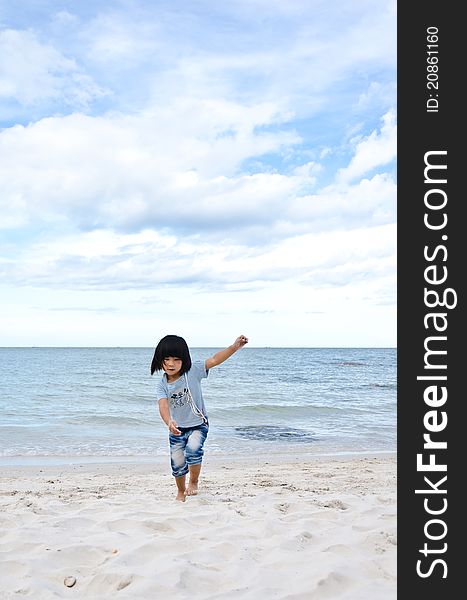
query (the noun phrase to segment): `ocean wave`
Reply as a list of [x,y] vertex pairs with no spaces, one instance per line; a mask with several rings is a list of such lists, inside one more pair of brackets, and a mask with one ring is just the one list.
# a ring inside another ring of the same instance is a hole
[[340,406],[336,405],[325,405],[305,404],[273,404],[237,405],[217,407],[210,407],[209,414],[218,418],[225,416],[231,416],[235,414],[242,415],[273,415],[306,414],[307,417],[311,416],[339,414],[346,413],[344,414],[359,413],[368,411],[368,407],[349,406],[348,404]]
[[343,361],[339,362],[333,363],[339,366],[345,366],[345,367],[349,366],[353,367],[354,366],[365,366],[368,364],[367,363],[356,361]]
[[84,415],[68,416],[64,417],[63,422],[72,425],[83,425],[87,426],[91,425],[102,426],[153,426],[156,420],[156,416],[151,417],[149,414],[140,417],[124,415]]
[[45,457],[49,456],[58,457],[67,457],[71,456],[82,457],[89,457],[93,456],[106,457],[149,456],[164,456],[169,454],[168,446],[165,444],[157,447],[151,446],[119,446],[115,447],[111,446],[86,445],[80,446],[45,446],[30,448],[32,447],[18,447],[0,450],[0,458],[29,457]]
[[363,384],[359,387],[366,388],[372,388],[393,389],[397,389],[397,383],[365,383],[367,384]]

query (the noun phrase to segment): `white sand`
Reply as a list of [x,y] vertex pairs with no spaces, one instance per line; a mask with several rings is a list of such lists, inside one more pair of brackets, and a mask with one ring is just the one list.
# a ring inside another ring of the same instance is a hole
[[[0,600],[27,597],[42,600],[57,598],[147,600],[279,599],[302,600],[330,599],[377,600],[396,599],[396,458],[381,456],[361,458],[309,458],[299,466],[269,457],[253,457],[249,463],[205,459],[199,494],[183,503],[175,501],[175,486],[167,464],[114,464],[35,467],[3,467],[0,485]],[[74,587],[64,585],[65,577],[77,578]]]

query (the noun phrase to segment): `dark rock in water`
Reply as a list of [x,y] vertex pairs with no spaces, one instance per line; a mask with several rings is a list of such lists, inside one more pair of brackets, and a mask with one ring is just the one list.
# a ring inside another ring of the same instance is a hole
[[258,440],[271,441],[279,439],[283,441],[298,442],[309,442],[316,441],[317,438],[304,430],[282,426],[263,426],[251,426],[235,427],[236,434],[245,438]]

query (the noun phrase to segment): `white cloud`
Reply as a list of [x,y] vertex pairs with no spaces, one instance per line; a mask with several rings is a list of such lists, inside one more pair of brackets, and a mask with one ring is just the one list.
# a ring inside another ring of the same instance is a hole
[[[157,20],[148,20],[134,18],[127,12],[119,12],[112,7],[109,11],[101,12],[80,31],[80,38],[87,60],[106,68],[119,68],[131,66],[136,63],[145,62],[145,57],[158,57],[162,54],[161,39],[161,27]],[[170,55],[166,59],[171,60]]]
[[[176,105],[168,115],[168,108],[160,113],[123,116],[91,117],[79,114],[44,119],[27,127],[17,126],[0,132],[0,179],[4,191],[1,200],[5,217],[3,226],[39,220],[45,222],[67,219],[84,228],[103,226],[140,229],[148,224],[158,227],[189,225],[191,218],[195,226],[205,219],[213,223],[235,217],[243,221],[255,211],[259,213],[291,184],[280,175],[227,176],[236,172],[242,161],[251,156],[274,151],[297,140],[296,136],[282,133],[255,133],[255,123],[275,118],[270,107],[240,107],[228,114],[213,110],[211,105],[193,103],[192,112],[180,111]],[[211,115],[209,131],[204,130],[208,114]],[[254,197],[258,203],[257,207],[249,201]]]
[[340,182],[310,193],[323,166],[314,162],[295,167],[290,174],[267,172],[244,174],[239,170],[242,161],[269,152],[277,152],[300,141],[297,136],[279,131],[264,133],[255,127],[284,117],[270,105],[247,107],[229,102],[226,106],[219,102],[207,103],[183,99],[183,110],[178,106],[130,116],[118,115],[92,117],[79,114],[44,119],[27,127],[19,126],[0,132],[0,179],[4,191],[2,197],[3,227],[32,223],[69,223],[84,229],[107,227],[130,231],[148,228],[218,236],[227,230],[233,238],[253,234],[264,242],[268,237],[289,235],[308,229],[316,231],[389,222],[394,218],[395,184],[391,176],[382,173],[351,185],[344,183],[390,159],[395,125],[387,115],[380,135],[372,134],[356,146],[356,153],[348,167],[340,172]]
[[289,203],[285,211],[289,221],[295,221],[298,225],[302,224],[314,231],[357,228],[364,225],[371,226],[395,221],[395,202],[396,186],[393,178],[389,175],[384,173],[376,175],[370,179],[363,179],[353,184],[332,184],[312,195],[298,196]]
[[58,11],[53,17],[52,23],[57,26],[61,27],[65,27],[77,25],[79,21],[76,15],[65,10]]
[[353,230],[299,235],[267,246],[252,248],[247,245],[210,243],[200,240],[178,238],[149,230],[136,234],[119,234],[103,230],[43,240],[24,250],[21,256],[5,260],[0,267],[3,281],[19,285],[44,285],[49,288],[95,290],[155,289],[159,286],[180,286],[221,291],[254,285],[264,286],[274,282],[294,282],[317,288],[353,283],[357,280],[374,279],[390,274],[395,265],[395,243],[394,224],[365,229],[360,227]]
[[369,172],[373,169],[387,164],[394,160],[396,156],[397,144],[396,115],[392,109],[382,117],[383,124],[380,131],[372,131],[370,135],[357,141],[356,146],[355,153],[349,165],[338,172],[338,180],[345,182],[351,181]]
[[66,105],[83,107],[88,105],[94,99],[108,93],[93,81],[76,63],[74,59],[65,56],[51,45],[40,42],[34,32],[6,29],[0,31],[0,97],[16,100],[20,104],[26,106],[32,106],[52,100],[62,102]]

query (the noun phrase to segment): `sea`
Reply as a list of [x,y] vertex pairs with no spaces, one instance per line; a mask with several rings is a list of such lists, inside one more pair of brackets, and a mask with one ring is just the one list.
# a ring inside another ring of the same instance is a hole
[[[264,348],[244,347],[223,364],[212,369],[202,383],[205,402],[209,415],[210,429],[205,448],[207,456],[224,458],[263,455],[295,455],[302,453],[326,456],[392,453],[396,452],[396,348]],[[159,415],[154,385],[161,374],[149,375],[154,348],[69,348],[36,347],[32,348],[0,348],[1,415],[0,430],[0,465],[53,463],[149,461],[169,460],[167,429]],[[213,355],[220,348],[192,348],[192,360],[203,360]]]

